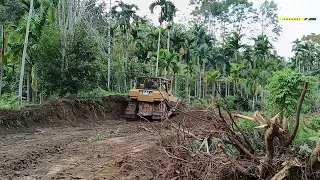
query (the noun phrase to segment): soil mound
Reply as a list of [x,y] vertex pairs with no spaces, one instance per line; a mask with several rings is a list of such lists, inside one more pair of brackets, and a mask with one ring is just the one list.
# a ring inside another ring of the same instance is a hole
[[126,97],[120,96],[109,96],[103,98],[101,102],[90,100],[83,100],[71,98],[61,99],[56,99],[48,101],[40,105],[28,107],[20,110],[0,110],[0,134],[11,129],[17,129],[36,127],[46,127],[61,126],[65,125],[70,126],[76,126],[80,124],[88,124],[97,122],[109,119],[119,119],[120,115],[124,112],[128,102]]

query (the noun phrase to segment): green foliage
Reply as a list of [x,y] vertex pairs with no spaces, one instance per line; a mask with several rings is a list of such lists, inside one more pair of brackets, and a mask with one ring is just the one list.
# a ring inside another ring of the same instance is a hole
[[[264,154],[265,150],[265,143],[264,136],[264,132],[263,130],[255,129],[253,128],[259,126],[259,124],[248,120],[240,119],[236,121],[236,123],[239,128],[249,140],[253,146],[257,154],[261,155]],[[249,114],[244,112],[244,113],[241,114],[247,115]],[[253,115],[248,115],[251,116]]]
[[276,72],[269,82],[268,87],[270,91],[267,98],[268,102],[268,106],[272,112],[276,113],[280,113],[287,116],[291,116],[295,112],[297,105],[304,83],[305,82],[309,82],[308,90],[302,110],[305,112],[309,111],[313,106],[314,102],[315,84],[315,78],[310,76],[306,76],[300,73],[290,70],[286,69],[286,70]]
[[49,28],[45,30],[45,34],[39,43],[38,49],[34,54],[36,61],[39,64],[38,73],[42,75],[39,78],[42,86],[48,94],[53,94],[57,93],[61,96],[68,94],[76,94],[80,90],[87,90],[89,91],[97,87],[100,82],[104,79],[101,73],[101,66],[99,66],[96,54],[97,52],[97,44],[88,35],[88,33],[83,25],[79,24],[75,30],[74,38],[69,37],[69,45],[67,49],[66,58],[68,62],[68,67],[65,69],[61,69],[62,59],[60,51],[60,36],[58,31]]
[[6,93],[4,94],[3,94],[1,99],[0,100],[0,108],[3,109],[15,109],[19,107],[18,104],[18,99],[15,93]]
[[196,99],[192,100],[190,105],[191,107],[200,108],[204,108],[208,107],[211,103],[211,99],[209,98],[205,98],[207,99]]
[[91,137],[87,140],[91,141],[101,141],[105,138],[101,135],[96,135],[98,136]]
[[232,96],[228,96],[223,98],[222,97],[218,97],[217,100],[218,101],[221,103],[230,110],[234,110],[238,109],[236,108],[237,106],[236,101],[236,97]]
[[241,119],[240,118],[237,122],[237,126],[243,131],[248,132],[252,131],[254,128],[255,127],[259,126],[259,124],[252,121]]
[[[215,151],[219,149],[219,146],[218,148],[219,143],[222,143],[222,140],[218,138],[214,137],[212,137],[211,140],[211,144],[208,144],[210,151]],[[203,144],[203,141],[197,140],[196,139],[193,143],[193,147],[196,149],[201,150],[199,151],[206,152],[207,150],[205,144]],[[226,144],[225,149],[230,153],[234,155],[239,154],[238,150],[232,145],[228,144]]]
[[[316,115],[311,114],[309,115],[302,115],[301,118],[300,127],[298,130],[297,136],[294,140],[295,145],[299,147],[300,151],[301,154],[306,157],[310,155],[312,151],[312,149],[314,149],[316,145],[316,143],[320,141],[320,130],[319,132],[320,126],[320,118]],[[292,130],[293,126],[289,128]]]

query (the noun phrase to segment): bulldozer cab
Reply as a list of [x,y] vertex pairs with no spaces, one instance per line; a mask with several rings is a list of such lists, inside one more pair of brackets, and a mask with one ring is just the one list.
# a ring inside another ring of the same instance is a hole
[[136,80],[136,84],[134,88],[144,90],[148,90],[159,91],[169,93],[171,94],[171,80],[163,78],[153,77],[138,77]]

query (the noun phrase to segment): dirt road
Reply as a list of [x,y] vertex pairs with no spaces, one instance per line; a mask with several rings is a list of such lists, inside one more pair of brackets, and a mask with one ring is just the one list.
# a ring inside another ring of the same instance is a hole
[[[94,125],[86,127],[69,127],[41,128],[31,133],[23,133],[0,135],[0,152],[1,156],[0,161],[0,179],[5,180],[13,179],[14,180],[23,179],[27,180],[38,179],[97,179],[131,179],[142,178],[143,174],[135,175],[121,171],[121,165],[127,157],[138,156],[141,151],[148,148],[157,142],[157,134],[147,130],[152,127],[146,123],[138,122],[128,122],[119,120],[109,120],[105,121],[99,125]],[[89,140],[91,137],[103,137],[103,140]],[[154,122],[153,125],[159,125],[159,123]]]

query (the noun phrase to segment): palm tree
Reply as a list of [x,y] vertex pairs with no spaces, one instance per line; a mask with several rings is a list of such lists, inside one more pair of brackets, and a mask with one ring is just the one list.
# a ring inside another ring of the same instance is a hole
[[207,83],[211,83],[212,85],[212,95],[215,96],[216,96],[216,83],[218,78],[220,77],[221,73],[218,71],[211,71],[213,72],[209,72],[206,76],[206,79],[205,79]]
[[161,28],[162,24],[164,21],[171,22],[173,21],[173,17],[174,17],[177,10],[174,4],[174,3],[169,0],[158,0],[150,4],[149,8],[151,13],[153,14],[156,7],[160,5],[161,9],[159,17],[159,24],[160,22],[158,41],[157,57],[156,68],[156,76],[158,76],[158,69],[160,48],[161,34]]
[[[253,38],[255,44],[254,45],[254,49],[255,55],[256,57],[261,58],[262,61],[258,61],[262,63],[263,63],[267,60],[265,59],[271,55],[271,51],[273,48],[273,47],[271,43],[266,35],[260,35],[256,38]],[[256,65],[258,65],[257,62]]]
[[[121,1],[117,1],[118,4],[112,7],[110,12],[112,17],[116,19],[118,22],[121,30],[124,36],[125,42],[123,40],[123,44],[124,49],[127,49],[128,47],[129,40],[129,36],[131,25],[131,21],[133,20],[137,22],[140,18],[137,14],[137,12],[139,9],[137,5],[133,4],[128,4],[124,3]],[[125,74],[125,66],[128,60],[128,51],[125,51],[125,61],[123,62],[122,71],[123,69],[123,74]],[[127,92],[127,79],[126,74],[124,77],[125,92],[126,90]]]
[[[199,77],[199,82],[198,86],[199,92],[199,99],[201,96],[203,92],[203,96],[205,95],[204,87],[203,89],[202,86],[202,79],[204,78],[205,72],[205,66],[207,62],[211,55],[211,50],[208,46],[207,44],[203,44],[196,50],[197,58],[198,71]],[[202,66],[202,73],[201,70],[201,64]],[[204,90],[202,92],[202,89]]]
[[176,66],[176,64],[175,60],[178,54],[174,52],[175,53],[172,53],[166,49],[161,49],[160,52],[160,67],[165,71],[164,76],[165,77],[166,77],[168,72],[172,69],[173,69],[174,66]]
[[231,37],[229,37],[226,39],[227,43],[227,48],[231,50],[232,52],[233,50],[234,59],[237,64],[238,62],[239,51],[242,47],[243,48],[246,46],[243,44],[241,44],[241,41],[243,37],[243,35],[236,33],[238,32],[233,32]]
[[33,0],[31,0],[30,3],[29,14],[27,24],[25,39],[23,52],[22,59],[21,71],[20,73],[19,90],[18,97],[19,101],[19,105],[21,108],[22,104],[22,89],[24,77],[25,60],[25,58],[26,58],[28,42],[29,34],[30,23],[31,21],[33,6]]
[[181,70],[179,64],[175,62],[172,67],[173,74],[174,84],[174,91],[176,95],[177,93],[177,87],[178,89],[177,84],[177,80],[178,82],[177,78],[178,76],[177,75],[180,71]]
[[239,64],[231,63],[231,82],[235,83],[234,84],[234,96],[235,94],[238,89],[238,87],[243,80],[241,77],[241,72],[243,68],[244,70],[245,66],[243,63]]
[[185,69],[187,74],[186,83],[186,87],[188,99],[188,103],[190,103],[191,91],[190,87],[189,86],[190,76],[196,72],[196,68],[195,64],[191,61],[189,61],[188,63],[187,61],[186,67],[183,69]]
[[[269,66],[272,61],[271,60],[273,57],[272,51],[273,47],[271,43],[266,35],[260,35],[256,38],[253,38],[254,42],[253,50],[256,58],[254,63],[254,67],[252,68],[256,68],[260,70],[260,74],[261,73],[259,77],[263,77],[261,75],[266,74],[266,67],[270,67]],[[265,87],[267,82],[266,79],[268,78],[262,78],[259,84],[261,89],[261,96],[264,101],[264,91],[265,93],[264,87]]]
[[5,63],[5,56],[6,52],[8,49],[8,36],[6,32],[13,24],[19,22],[22,16],[23,17],[27,11],[28,8],[24,8],[29,6],[28,2],[23,2],[15,0],[11,0],[9,1],[2,1],[1,4],[0,20],[1,32],[0,36],[2,40],[2,42],[0,52],[0,100],[2,95],[2,92],[4,67]]
[[172,50],[176,52],[180,52],[181,48],[182,47],[183,47],[186,37],[186,33],[184,32],[183,31],[182,27],[178,25],[175,25],[172,31],[171,30],[171,35],[170,39],[172,43]]

